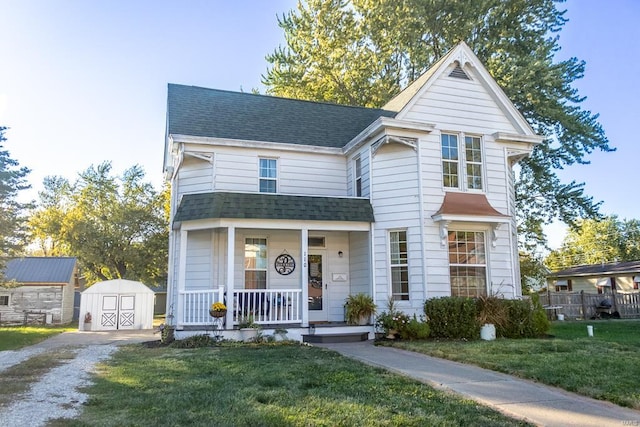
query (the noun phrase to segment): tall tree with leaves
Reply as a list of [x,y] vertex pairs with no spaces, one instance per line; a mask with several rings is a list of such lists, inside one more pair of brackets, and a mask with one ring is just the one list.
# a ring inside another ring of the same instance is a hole
[[296,9],[278,19],[285,35],[286,46],[278,48],[266,58],[270,65],[263,79],[269,93],[280,96],[374,107],[380,107],[432,65],[458,42],[465,41],[483,62],[489,71],[538,134],[545,136],[545,141],[536,148],[530,157],[522,162],[516,188],[520,232],[524,249],[545,243],[541,225],[557,219],[569,224],[580,218],[598,217],[599,204],[584,193],[584,184],[575,182],[562,183],[555,171],[573,164],[588,163],[587,155],[595,150],[612,151],[597,119],[598,115],[582,109],[580,105],[583,100],[571,83],[583,76],[585,63],[575,58],[557,62],[555,56],[559,50],[558,33],[566,21],[555,0],[471,0],[461,1],[437,0],[300,0]]
[[630,220],[621,220],[614,215],[599,220],[587,219],[578,221],[568,232],[560,248],[550,253],[544,262],[552,270],[559,270],[573,266],[614,262],[635,261],[640,260],[640,221],[634,219]]
[[25,214],[30,205],[17,200],[19,192],[30,187],[25,178],[30,171],[25,167],[20,167],[18,161],[10,157],[10,152],[4,149],[3,144],[6,140],[4,133],[7,127],[0,127],[0,283],[3,282],[2,275],[4,271],[6,258],[14,256],[21,252],[25,244],[26,220]]
[[121,177],[112,176],[110,163],[106,162],[96,167],[92,166],[85,170],[73,184],[61,177],[47,177],[44,182],[45,189],[40,194],[39,206],[32,216],[30,222],[34,239],[48,255],[69,255],[77,257],[88,283],[121,278],[140,281],[152,285],[166,283],[168,236],[168,224],[165,208],[168,189],[158,193],[150,183],[143,182],[145,172],[137,165],[125,171]]

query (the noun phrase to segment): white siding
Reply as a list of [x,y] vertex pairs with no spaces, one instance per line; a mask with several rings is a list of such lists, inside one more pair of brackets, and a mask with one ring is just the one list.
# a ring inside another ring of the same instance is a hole
[[370,266],[370,246],[369,233],[361,232],[351,232],[349,235],[349,259],[350,263],[349,268],[349,275],[351,286],[351,293],[365,293],[369,294],[371,289]]
[[384,307],[391,292],[388,246],[389,230],[406,230],[408,245],[409,285],[410,301],[397,301],[398,307],[404,309],[408,314],[415,313],[420,314],[424,298],[422,290],[423,283],[421,246],[417,152],[412,148],[397,144],[389,144],[380,148],[372,159],[371,186],[375,216],[375,235],[374,239],[375,261],[374,270],[376,287],[374,292],[377,306]]
[[185,290],[213,289],[212,248],[212,237],[210,229],[201,231],[192,231],[188,233],[186,267],[185,274]]
[[213,190],[213,168],[211,163],[201,159],[193,158],[185,158],[178,175],[178,186],[177,190],[179,196],[186,194],[209,192]]
[[214,190],[221,191],[254,192],[259,191],[259,158],[264,157],[277,159],[278,194],[290,194],[332,196],[343,196],[347,195],[346,160],[343,156],[317,153],[306,153],[286,151],[245,149],[236,147],[220,147],[216,152]]
[[499,131],[516,133],[517,131],[485,88],[473,74],[471,70],[466,70],[473,80],[466,80],[458,78],[448,77],[449,72],[445,71],[428,89],[424,95],[418,100],[406,114],[404,119],[437,124],[438,128],[454,130],[463,129],[467,131],[488,134]]

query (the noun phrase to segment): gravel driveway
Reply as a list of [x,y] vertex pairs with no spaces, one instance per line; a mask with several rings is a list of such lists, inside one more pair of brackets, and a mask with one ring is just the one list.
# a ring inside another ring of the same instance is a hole
[[0,408],[0,426],[25,427],[45,426],[48,420],[59,418],[73,418],[79,415],[83,404],[88,396],[80,392],[79,388],[89,385],[96,364],[109,358],[119,345],[140,342],[158,340],[159,336],[152,330],[135,331],[91,332],[65,332],[36,345],[15,351],[0,351],[0,373],[5,370],[26,360],[33,356],[55,349],[68,348],[74,352],[75,357],[52,369],[37,382],[33,384],[27,392],[17,397],[12,404]]

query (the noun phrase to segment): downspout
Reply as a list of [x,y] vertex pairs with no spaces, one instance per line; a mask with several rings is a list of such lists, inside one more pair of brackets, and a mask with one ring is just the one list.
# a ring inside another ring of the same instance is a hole
[[177,182],[178,170],[182,163],[184,150],[184,146],[181,142],[177,151],[176,160],[169,170],[168,178],[171,188],[171,201],[170,206],[173,208],[170,210],[169,229],[168,255],[167,286],[168,291],[167,294],[166,311],[167,317],[166,321],[169,326],[177,326],[177,315],[176,313],[178,308],[176,304],[178,300],[177,295],[178,285],[176,284],[175,271],[175,247],[176,245],[175,232],[172,225],[178,203],[178,195],[179,191]]
[[[370,274],[371,288],[370,290],[372,298],[376,301],[376,287],[375,264],[375,221],[370,224]],[[373,157],[372,148],[369,144],[369,197],[370,203],[373,208]],[[375,210],[374,212],[374,221],[375,219]]]
[[421,259],[423,283],[422,285],[423,295],[422,301],[427,299],[427,275],[426,260],[425,237],[425,223],[424,204],[423,181],[423,175],[421,159],[421,146],[419,138],[416,142],[417,162],[418,183],[419,209],[420,231]]

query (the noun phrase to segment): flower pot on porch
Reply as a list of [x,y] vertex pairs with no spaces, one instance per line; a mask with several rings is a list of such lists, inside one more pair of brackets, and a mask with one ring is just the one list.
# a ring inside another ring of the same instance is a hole
[[219,311],[209,310],[209,313],[212,317],[217,318],[221,318],[226,316],[227,312],[227,310],[223,310]]
[[249,342],[253,341],[257,337],[258,329],[254,328],[241,328],[240,331],[240,335],[243,342]]

